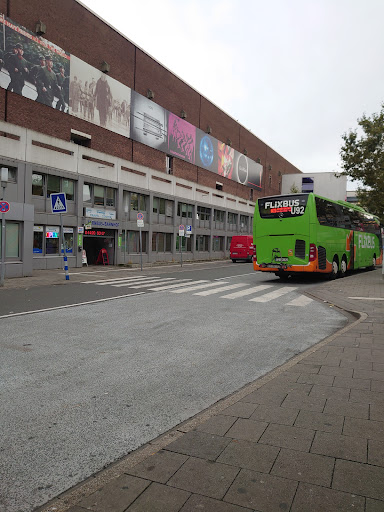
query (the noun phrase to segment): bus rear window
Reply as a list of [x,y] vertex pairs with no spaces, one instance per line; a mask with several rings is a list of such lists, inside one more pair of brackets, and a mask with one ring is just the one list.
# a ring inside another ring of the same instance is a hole
[[258,202],[260,217],[266,219],[271,218],[288,218],[297,217],[303,215],[305,212],[308,196],[306,195],[290,195],[288,196],[283,196],[259,199]]

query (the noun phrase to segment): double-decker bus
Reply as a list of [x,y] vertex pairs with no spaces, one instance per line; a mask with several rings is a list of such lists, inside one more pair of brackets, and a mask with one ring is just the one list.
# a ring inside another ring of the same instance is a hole
[[347,271],[364,267],[373,268],[382,262],[382,240],[380,223],[378,218],[368,213],[362,208],[343,201],[331,200],[311,193],[259,198],[256,202],[253,227],[254,247],[253,270],[273,272],[283,280],[296,273],[311,272],[328,274],[329,278],[344,277]]

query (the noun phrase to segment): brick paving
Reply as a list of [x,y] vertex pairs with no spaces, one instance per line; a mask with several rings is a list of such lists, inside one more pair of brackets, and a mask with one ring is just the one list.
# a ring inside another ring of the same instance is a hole
[[384,512],[384,300],[384,287],[380,269],[370,272],[360,272],[346,278],[324,283],[311,290],[311,295],[333,307],[356,313],[356,321],[311,349],[231,396],[133,453],[123,461],[64,494],[40,510],[46,512],[190,512],[194,511],[217,512]]

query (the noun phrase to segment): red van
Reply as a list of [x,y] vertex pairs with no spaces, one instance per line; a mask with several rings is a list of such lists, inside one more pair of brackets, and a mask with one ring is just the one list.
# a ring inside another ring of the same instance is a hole
[[250,235],[240,235],[238,236],[233,236],[231,240],[230,249],[230,257],[232,260],[232,262],[236,262],[238,260],[244,260],[250,262],[252,261],[253,251],[253,237]]

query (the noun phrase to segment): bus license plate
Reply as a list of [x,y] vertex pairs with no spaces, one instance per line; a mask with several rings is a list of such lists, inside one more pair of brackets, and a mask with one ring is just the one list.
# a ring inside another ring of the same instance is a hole
[[288,257],[276,257],[275,260],[277,262],[288,262]]

